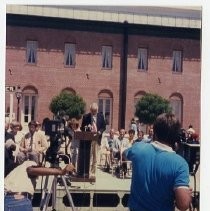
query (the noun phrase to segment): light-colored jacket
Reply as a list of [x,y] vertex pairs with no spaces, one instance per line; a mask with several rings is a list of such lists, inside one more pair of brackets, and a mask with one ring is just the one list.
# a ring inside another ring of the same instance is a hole
[[[41,153],[46,151],[48,147],[48,143],[45,135],[41,134],[41,133],[36,131],[33,136],[33,141],[32,145],[33,147],[33,151],[35,151]],[[31,133],[27,133],[22,139],[20,143],[20,151],[22,151],[22,149],[29,149],[30,147],[31,137]]]

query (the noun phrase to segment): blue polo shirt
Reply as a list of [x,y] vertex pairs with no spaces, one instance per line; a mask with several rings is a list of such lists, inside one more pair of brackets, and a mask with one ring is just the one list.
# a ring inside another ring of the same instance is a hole
[[128,148],[124,153],[128,160],[132,160],[132,172],[131,191],[129,200],[128,204],[129,208],[133,211],[170,211],[174,210],[174,198],[175,200],[174,190],[176,187],[189,185],[189,168],[187,163],[184,158],[183,158],[167,147],[161,147],[162,144],[158,145],[159,141],[153,144],[140,142],[139,143],[135,143],[132,147]]

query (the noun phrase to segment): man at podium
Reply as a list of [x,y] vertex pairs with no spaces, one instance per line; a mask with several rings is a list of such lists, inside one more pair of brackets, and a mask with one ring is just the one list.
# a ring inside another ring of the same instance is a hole
[[83,131],[90,131],[94,133],[96,133],[95,139],[93,139],[91,143],[90,158],[90,170],[89,174],[90,178],[95,178],[96,169],[97,163],[97,159],[98,155],[99,147],[101,144],[102,135],[106,128],[106,125],[105,120],[103,114],[98,112],[98,107],[97,103],[92,103],[90,106],[90,112],[84,115],[82,120],[81,129]]

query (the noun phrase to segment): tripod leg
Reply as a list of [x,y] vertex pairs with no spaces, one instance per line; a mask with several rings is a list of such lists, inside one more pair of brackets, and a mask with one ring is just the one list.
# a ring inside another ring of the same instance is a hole
[[57,193],[56,195],[57,185],[57,176],[55,176],[52,184],[52,210],[57,210],[55,209],[56,203],[56,197]]
[[64,177],[65,176],[61,176],[63,183],[65,187],[66,193],[70,204],[72,208],[72,211],[76,211],[76,208],[75,208],[73,200],[71,195],[68,189],[68,187],[66,183],[66,181]]
[[46,176],[44,185],[43,189],[42,194],[40,205],[40,210],[43,210],[43,208],[45,201],[46,195],[48,191],[47,185],[48,187],[49,176]]
[[[40,206],[40,210],[45,211],[47,211],[48,206],[51,194],[54,193],[54,182],[55,184],[57,180],[58,179],[54,177],[54,178],[51,183],[51,186],[50,191],[47,192],[47,188],[45,187],[45,191],[46,192],[42,193],[43,198],[44,197],[41,202]],[[45,184],[47,187],[49,180],[48,182],[49,177],[47,176],[45,183]],[[55,205],[55,201],[54,200],[52,205],[54,206]],[[55,190],[56,192],[56,189]]]

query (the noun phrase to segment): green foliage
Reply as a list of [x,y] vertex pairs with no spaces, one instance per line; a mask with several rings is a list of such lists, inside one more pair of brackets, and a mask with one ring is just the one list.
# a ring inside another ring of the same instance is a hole
[[162,113],[167,112],[171,112],[171,110],[172,110],[170,106],[169,101],[156,94],[147,93],[147,94],[142,97],[136,104],[136,110],[135,114],[139,119],[141,123],[148,124],[153,124],[157,116]]
[[77,119],[81,118],[85,111],[85,107],[86,105],[84,101],[80,96],[72,94],[68,92],[64,91],[65,92],[62,92],[58,95],[54,97],[53,98],[49,106],[50,111],[55,115],[61,114],[64,115],[64,114],[69,116],[69,118],[77,118]]

